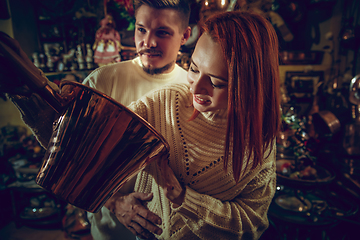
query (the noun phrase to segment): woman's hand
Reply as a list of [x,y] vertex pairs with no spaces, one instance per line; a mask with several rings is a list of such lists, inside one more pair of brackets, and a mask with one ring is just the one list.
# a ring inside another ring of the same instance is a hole
[[106,203],[105,206],[116,216],[119,221],[135,235],[143,239],[155,239],[154,234],[160,235],[162,233],[162,229],[157,226],[162,224],[161,218],[143,206],[142,202],[151,200],[153,196],[152,193],[144,193],[136,192],[125,195],[118,192],[111,197]]
[[185,190],[179,182],[175,175],[173,171],[168,164],[168,155],[165,155],[157,161],[158,165],[160,169],[163,179],[164,185],[161,187],[163,187],[165,196],[174,204],[174,208],[179,206],[183,203],[185,194]]

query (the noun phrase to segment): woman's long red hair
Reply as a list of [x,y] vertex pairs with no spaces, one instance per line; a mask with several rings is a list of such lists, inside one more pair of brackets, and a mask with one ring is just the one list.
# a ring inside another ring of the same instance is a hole
[[248,165],[252,161],[252,169],[261,164],[266,150],[274,141],[279,128],[280,122],[279,77],[278,38],[274,29],[269,21],[257,14],[248,12],[227,12],[221,14],[215,15],[209,18],[202,27],[202,31],[210,35],[214,41],[219,43],[222,48],[224,55],[228,65],[228,114],[224,163],[227,169],[230,157],[232,160],[233,172],[235,180],[238,181],[241,176],[242,169]]

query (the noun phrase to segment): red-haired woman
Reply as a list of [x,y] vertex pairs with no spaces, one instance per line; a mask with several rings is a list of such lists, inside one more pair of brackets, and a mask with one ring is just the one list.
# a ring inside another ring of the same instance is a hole
[[189,85],[185,84],[174,85],[152,92],[129,107],[142,116],[164,136],[170,145],[170,155],[164,160],[151,164],[138,174],[131,194],[117,194],[105,205],[115,214],[119,221],[139,238],[178,239],[258,239],[268,226],[267,212],[275,192],[276,183],[275,162],[276,158],[275,137],[278,130],[280,119],[278,58],[278,47],[277,36],[271,24],[261,16],[252,13],[240,12],[228,12],[213,16],[204,23],[203,32],[196,45],[188,74]]

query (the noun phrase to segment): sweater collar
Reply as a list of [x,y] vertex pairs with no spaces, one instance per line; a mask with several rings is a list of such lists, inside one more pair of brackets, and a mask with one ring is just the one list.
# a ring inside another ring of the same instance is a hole
[[219,123],[224,124],[227,122],[227,109],[221,109],[214,111],[205,112],[199,113],[205,118],[210,121]]
[[169,73],[165,73],[152,75],[145,72],[142,67],[143,66],[141,61],[140,58],[141,57],[137,57],[133,59],[133,61],[137,67],[137,70],[141,76],[145,79],[153,81],[157,81],[162,82],[167,81],[171,81],[173,77],[175,77],[179,72],[178,66],[175,65],[174,69]]

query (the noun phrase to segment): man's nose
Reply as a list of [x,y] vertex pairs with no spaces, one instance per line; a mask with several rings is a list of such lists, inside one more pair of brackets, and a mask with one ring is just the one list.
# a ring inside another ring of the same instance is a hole
[[153,35],[153,34],[150,33],[146,35],[144,39],[144,46],[147,48],[152,48],[156,47],[156,39]]

